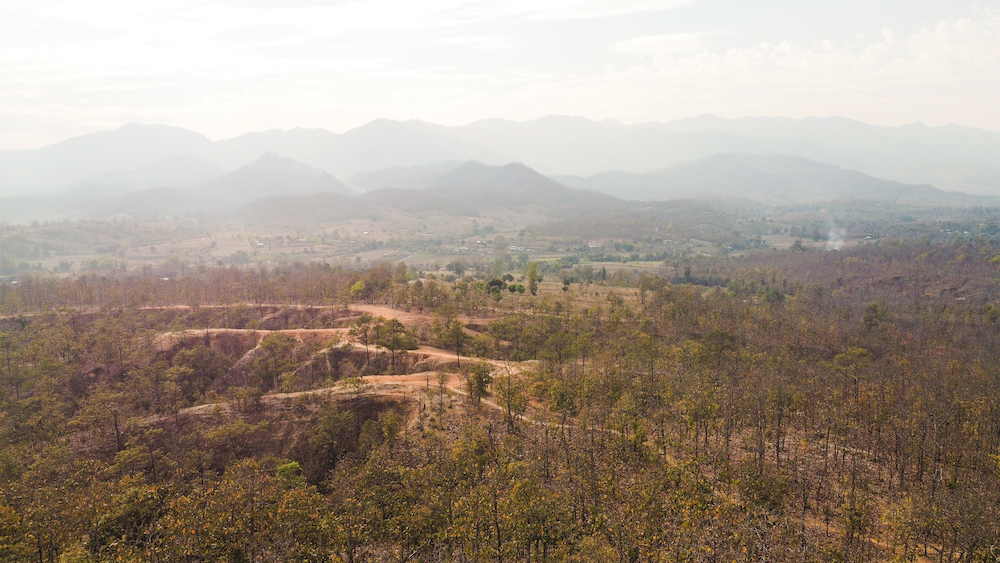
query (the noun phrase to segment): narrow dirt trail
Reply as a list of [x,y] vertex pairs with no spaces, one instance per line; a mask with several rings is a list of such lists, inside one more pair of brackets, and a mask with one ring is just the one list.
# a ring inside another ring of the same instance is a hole
[[[254,329],[208,328],[204,329],[189,329],[184,331],[160,333],[156,336],[160,349],[176,347],[181,341],[190,338],[217,337],[230,334],[254,336],[256,346],[268,334],[287,334],[303,342],[329,341],[337,337],[344,339],[349,332],[349,328],[334,328],[312,329],[301,328],[272,330]],[[450,351],[429,346],[422,345],[415,349],[405,351],[405,354],[425,358],[438,358],[445,362],[455,361],[459,364],[487,363],[516,375],[522,372],[521,365],[533,363],[529,362],[516,363],[458,355]],[[349,343],[354,349],[365,350],[364,345],[357,343]],[[379,347],[380,353],[389,354],[387,349]],[[373,377],[388,377],[386,376],[369,376]],[[375,349],[373,344],[369,349]]]
[[259,329],[212,328],[190,329],[182,331],[160,333],[156,335],[157,340],[161,347],[171,348],[186,339],[195,338],[203,338],[207,336],[211,339],[227,335],[240,335],[253,337],[256,346],[266,336],[274,333],[290,335],[297,340],[304,342],[317,341],[328,341],[338,336],[344,338],[350,329],[344,328],[305,329],[300,328],[271,330]]
[[[421,326],[428,327],[434,319],[432,315],[411,310],[407,311],[387,306],[379,305],[353,304],[350,308],[351,318],[356,313],[366,313],[377,316],[381,316],[387,319],[397,319],[409,328]],[[490,317],[458,315],[463,324],[480,325],[489,323],[494,318]],[[465,332],[471,335],[480,334],[466,327]]]
[[381,316],[387,319],[396,319],[406,325],[428,322],[431,320],[431,316],[427,314],[412,311],[407,311],[386,306],[380,305],[352,304],[349,309],[354,317],[353,313],[366,313],[377,316]]
[[[482,362],[493,366],[498,376],[519,376],[536,362],[511,362],[470,357],[430,346],[423,345],[404,353],[426,363],[424,372],[401,375],[371,375],[363,378],[364,384],[360,392],[374,395],[408,397],[435,391],[439,387],[438,377],[441,371],[433,368],[445,365],[469,365]],[[325,343],[338,340],[358,351],[366,350],[365,346],[348,340],[349,327],[331,328],[247,329],[211,327],[161,333],[156,336],[160,350],[171,349],[192,338],[204,338],[210,342],[233,334],[251,340],[252,349],[243,356],[252,355],[265,337],[271,334],[285,334],[305,343]],[[409,328],[429,325],[433,318],[430,314],[403,310],[387,306],[352,303],[346,312],[350,319],[365,313],[399,321]],[[305,396],[347,396],[360,393],[358,389],[339,383],[335,386],[290,393],[272,393],[259,397],[266,406],[279,407],[285,402]],[[178,411],[178,415],[204,416],[218,412],[229,413],[235,410],[236,400],[192,406]],[[342,306],[267,303],[263,304],[244,304],[248,306],[294,309],[338,309],[344,311]],[[465,396],[464,381],[458,373],[448,373],[445,386],[449,393]],[[192,309],[186,305],[144,307],[143,310]],[[486,407],[503,412],[502,406],[484,398],[480,403]],[[525,417],[521,419],[533,424],[550,424]],[[146,422],[154,422],[168,417],[157,416],[148,418]],[[225,308],[233,305],[205,305],[204,308]],[[473,317],[472,322],[485,322],[489,319]],[[317,354],[325,352],[329,348],[322,348]],[[380,352],[388,354],[387,350],[379,348]]]
[[[469,395],[464,388],[464,381],[460,374],[456,373],[436,371],[426,371],[402,375],[372,375],[361,378],[362,385],[354,387],[342,381],[335,386],[288,393],[271,393],[260,397],[261,402],[269,408],[279,408],[296,399],[311,396],[336,397],[347,397],[363,395],[374,395],[388,397],[411,398],[420,395],[425,396],[431,401],[430,394],[439,392],[440,386],[439,377],[443,372],[446,376],[444,386],[448,393],[465,397]],[[183,416],[208,416],[218,414],[229,414],[235,411],[236,400],[198,405],[181,409],[175,414]],[[542,421],[523,414],[519,419],[530,424],[558,427],[558,423]],[[486,407],[504,413],[504,408],[489,399],[481,399],[480,404]],[[146,419],[145,423],[156,423],[176,415],[157,415]]]

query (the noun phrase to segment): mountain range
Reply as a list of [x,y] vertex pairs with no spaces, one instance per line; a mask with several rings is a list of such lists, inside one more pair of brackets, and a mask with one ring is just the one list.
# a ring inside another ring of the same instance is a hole
[[[261,199],[319,193],[328,193],[345,197],[355,195],[353,191],[326,171],[267,152],[256,160],[235,170],[203,178],[206,172],[223,169],[194,157],[169,157],[130,173],[106,173],[102,178],[116,180],[135,178],[143,180],[135,189],[110,181],[104,184],[94,181],[64,193],[2,198],[0,208],[0,222],[24,222],[29,220],[96,219],[119,215],[147,218],[156,216],[227,212]],[[171,174],[187,181],[153,187],[146,172],[166,167],[171,163],[176,165]]]
[[[1000,196],[1000,133],[956,126],[930,127],[918,124],[901,127],[874,126],[841,118],[748,118],[731,120],[710,116],[668,122],[630,125],[575,117],[552,116],[525,122],[488,119],[455,128],[416,121],[377,120],[339,135],[322,129],[271,130],[218,141],[178,127],[130,124],[111,131],[96,132],[37,149],[0,152],[0,221],[133,214],[211,212],[242,207],[263,198],[309,198],[308,194],[327,193],[350,199],[355,192],[366,192],[364,205],[393,205],[405,199],[410,210],[433,206],[467,214],[486,204],[568,209],[593,204],[598,196],[629,200],[659,200],[683,197],[737,197],[773,204],[852,199],[919,200],[943,205],[992,204],[992,198],[978,198],[952,192]],[[527,192],[541,189],[540,196],[523,199]]]
[[825,164],[795,156],[779,155],[719,154],[692,162],[674,165],[657,171],[642,173],[611,171],[584,178],[577,176],[558,176],[554,178],[566,185],[603,192],[623,199],[652,201],[656,200],[707,197],[739,197],[774,205],[779,205],[851,199],[897,200],[932,199],[945,203],[949,200],[954,203],[967,202],[969,195],[945,192],[927,184],[915,185],[879,179],[859,172]]

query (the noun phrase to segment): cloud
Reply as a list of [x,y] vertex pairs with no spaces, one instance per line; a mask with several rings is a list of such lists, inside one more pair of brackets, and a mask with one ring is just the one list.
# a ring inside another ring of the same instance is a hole
[[290,5],[268,0],[97,0],[82,2],[37,0],[40,9],[24,0],[0,0],[0,119],[9,129],[0,133],[0,147],[23,146],[18,139],[41,138],[25,124],[53,127],[113,126],[129,120],[180,124],[219,137],[267,127],[324,126],[338,131],[375,117],[416,118],[451,124],[487,117],[527,119],[553,113],[615,118],[625,122],[665,120],[704,113],[726,115],[842,115],[876,123],[897,124],[920,120],[936,125],[951,121],[1000,130],[1000,113],[995,92],[1000,91],[1000,14],[985,9],[909,32],[888,28],[843,42],[764,41],[737,38],[762,36],[749,29],[643,35],[682,14],[653,13],[688,6],[688,0],[407,0],[354,0],[332,3],[302,0]]
[[107,41],[123,38],[126,34],[125,30],[99,23],[82,24],[65,18],[41,16],[35,14],[5,10],[0,3],[0,49],[23,48],[32,48],[49,45],[63,45],[94,41]]
[[640,55],[682,54],[700,50],[704,48],[706,39],[716,34],[692,32],[694,33],[682,33],[655,35],[638,37],[612,44],[608,50],[614,53]]
[[[1000,110],[993,101],[1000,86],[1000,14],[987,12],[977,19],[967,18],[926,27],[905,38],[886,30],[871,40],[839,44],[824,41],[811,47],[788,41],[773,43],[765,42],[718,51],[677,52],[698,41],[693,37],[656,36],[638,38],[613,45],[612,52],[654,56],[625,66],[606,66],[602,73],[576,78],[575,97],[583,106],[579,112],[588,115],[612,115],[599,102],[612,96],[628,100],[632,115],[619,117],[639,121],[645,116],[660,120],[706,112],[716,113],[789,115],[840,114],[879,123],[903,123],[920,119],[932,122],[960,121],[972,125],[1000,128]],[[663,113],[668,106],[672,115]]]
[[[423,13],[428,14],[450,10],[462,11],[479,14],[493,14],[499,17],[514,15],[529,15],[535,19],[574,19],[616,16],[637,13],[668,10],[696,2],[698,0],[418,0],[225,0],[182,0],[174,5],[193,7],[198,6],[269,10],[292,8],[349,8],[354,11],[363,10],[368,6],[373,6],[383,11],[384,16],[391,17],[393,12]],[[102,0],[106,4],[115,0]]]
[[540,2],[532,3],[536,8],[526,15],[529,19],[538,20],[564,20],[602,18],[641,13],[672,10],[686,5],[693,4],[695,0],[559,0],[552,2]]
[[348,4],[357,0],[208,0],[203,3],[210,5],[245,7],[267,9],[298,7],[328,7]]
[[248,42],[263,42],[299,38],[309,34],[308,30],[301,26],[288,24],[259,24],[227,28],[212,38],[221,41]]
[[509,49],[515,45],[510,38],[493,36],[473,35],[465,35],[461,36],[450,36],[442,37],[437,40],[440,44],[451,45],[486,50]]
[[[425,6],[424,17],[419,20],[423,25],[444,27],[465,25],[493,20],[514,19],[543,22],[548,21],[565,21],[607,18],[636,14],[668,11],[695,3],[699,0],[451,0],[434,0],[429,3],[417,3]],[[382,3],[393,0],[372,0]]]

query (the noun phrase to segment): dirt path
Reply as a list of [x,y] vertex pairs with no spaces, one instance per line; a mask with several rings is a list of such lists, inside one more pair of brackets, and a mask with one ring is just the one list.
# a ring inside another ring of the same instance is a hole
[[345,328],[303,329],[284,329],[274,330],[254,329],[208,328],[206,329],[189,329],[177,332],[159,333],[157,337],[162,345],[175,346],[181,340],[191,338],[198,338],[208,336],[210,338],[233,334],[242,335],[248,335],[255,338],[257,344],[266,336],[273,333],[287,334],[301,341],[312,341],[323,340],[328,341],[339,335],[346,335],[349,329]]
[[[409,327],[422,326],[429,326],[433,318],[431,314],[418,312],[413,310],[407,311],[387,306],[380,305],[352,304],[350,307],[351,317],[355,312],[366,313],[373,315],[385,317],[387,319],[397,319],[405,325]],[[466,322],[464,324],[481,325],[489,323],[494,318],[488,317],[476,316],[470,317],[460,314],[457,318]],[[477,334],[473,331],[465,329],[471,334]]]
[[[416,395],[426,395],[439,389],[440,384],[439,377],[443,372],[446,376],[444,386],[448,393],[467,397],[464,387],[464,381],[460,374],[437,371],[427,371],[403,375],[374,375],[361,378],[362,385],[355,387],[343,381],[339,382],[335,386],[289,393],[274,393],[261,396],[260,400],[271,408],[278,407],[289,401],[306,396],[339,396],[372,395],[411,398]],[[233,413],[236,401],[223,402],[198,405],[179,410],[176,415],[197,416],[207,416],[219,413]],[[526,415],[520,418],[526,423],[558,427],[557,423],[545,422]],[[504,408],[491,400],[481,399],[480,404],[494,410],[504,412]],[[149,417],[144,422],[157,423],[175,415]],[[431,349],[430,352],[444,352]]]
[[[209,328],[205,329],[190,329],[178,332],[159,333],[156,338],[161,349],[167,349],[178,345],[180,341],[191,338],[216,337],[231,334],[254,336],[257,346],[265,336],[274,333],[287,334],[303,342],[328,342],[336,337],[345,338],[350,329],[345,328],[307,329],[303,328],[274,330],[252,329]],[[444,361],[456,361],[460,364],[484,362],[516,375],[522,372],[521,365],[530,362],[515,363],[472,357],[463,355],[457,356],[454,352],[424,345],[404,353],[424,358],[438,358]],[[364,350],[364,346],[357,343],[351,343],[355,349]],[[389,353],[383,348],[379,349],[384,353]]]

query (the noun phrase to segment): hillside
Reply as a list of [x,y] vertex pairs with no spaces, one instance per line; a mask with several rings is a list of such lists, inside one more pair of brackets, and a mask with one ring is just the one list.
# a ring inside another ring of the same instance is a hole
[[297,195],[274,195],[261,198],[229,210],[221,216],[236,221],[253,221],[267,224],[274,223],[289,225],[313,225],[362,217],[372,213],[372,207],[354,196],[338,192],[328,191],[316,193]]
[[[217,175],[218,167],[195,156],[169,157],[136,171],[108,173],[91,183],[62,194],[4,198],[5,204],[0,211],[0,221],[25,222],[29,220],[100,219],[121,215],[144,219],[167,216],[188,216],[194,214],[213,214],[223,211],[231,211],[263,198],[320,193],[330,193],[348,197],[354,192],[327,172],[274,154],[265,154],[255,161],[233,171]],[[172,175],[177,182],[163,185],[159,180]],[[212,178],[194,183],[190,181],[207,175]],[[150,183],[156,187],[141,188]]]
[[729,120],[713,116],[706,116],[663,123],[645,123],[626,125],[611,121],[593,121],[578,117],[549,116],[525,123],[493,119],[446,129],[460,138],[502,151],[547,174],[588,176],[613,170],[642,173],[723,153],[783,154],[797,156],[862,172],[873,176],[911,184],[931,184],[947,191],[1000,195],[1000,133],[952,125],[933,127],[917,124],[900,127],[877,126],[838,117],[797,119],[764,117]]
[[591,189],[625,199],[652,201],[683,198],[726,197],[744,198],[768,204],[777,205],[852,199],[897,200],[902,199],[959,203],[964,201],[962,194],[949,194],[928,185],[910,185],[880,179],[858,172],[797,157],[778,155],[720,154],[690,163],[676,165],[657,171],[641,174],[618,171],[604,173],[585,178],[565,176],[555,178],[568,185],[584,189]]
[[99,174],[85,180],[73,190],[75,193],[93,195],[134,191],[160,187],[186,188],[213,179],[226,173],[226,169],[201,157],[191,154],[166,156],[149,165],[129,170],[118,170]]
[[476,215],[488,206],[494,206],[518,212],[541,211],[552,215],[561,215],[587,210],[596,210],[602,207],[617,207],[623,203],[605,195],[583,190],[570,189],[519,163],[513,163],[502,166],[490,166],[470,161],[428,182],[429,187],[421,189],[384,188],[365,193],[362,198],[372,205],[398,208],[413,211],[436,210],[458,215]]
[[255,161],[233,171],[198,185],[196,190],[212,199],[230,201],[238,203],[252,201],[262,197],[323,192],[333,192],[347,195],[354,193],[351,189],[325,171],[289,158],[267,153]]
[[965,191],[970,193],[1000,195],[1000,133],[953,125],[931,127],[918,123],[897,127],[877,126],[839,117],[793,119],[777,117],[750,117],[731,120],[708,115],[660,124],[643,125],[681,133],[710,132],[730,134],[753,140],[756,147],[752,152],[792,154],[857,170],[875,176],[907,183],[932,184],[948,191]]
[[447,161],[438,163],[406,167],[402,166],[397,166],[366,172],[362,172],[351,176],[345,180],[347,184],[361,192],[389,187],[407,189],[425,189],[430,187],[443,175],[464,164],[460,161]]
[[747,138],[726,133],[710,132],[680,133],[647,127],[626,126],[616,122],[596,122],[581,117],[550,116],[521,123],[495,119],[480,121],[461,127],[447,128],[449,132],[470,142],[493,147],[510,154],[516,159],[546,174],[561,174],[590,175],[615,169],[642,172],[696,159],[720,152],[750,152],[757,143]]
[[38,149],[0,152],[0,196],[54,191],[71,187],[100,174],[121,170],[128,170],[148,166],[166,157],[189,154],[202,154],[212,146],[212,141],[200,134],[175,126],[128,124],[114,130],[91,133]]

